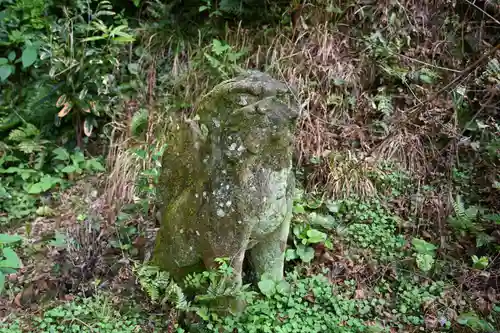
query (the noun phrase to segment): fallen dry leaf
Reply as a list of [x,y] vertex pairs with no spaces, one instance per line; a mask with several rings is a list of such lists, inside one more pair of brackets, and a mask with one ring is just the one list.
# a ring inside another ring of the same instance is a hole
[[358,299],[364,299],[365,297],[364,291],[361,289],[357,289],[355,292],[355,297],[353,298]]

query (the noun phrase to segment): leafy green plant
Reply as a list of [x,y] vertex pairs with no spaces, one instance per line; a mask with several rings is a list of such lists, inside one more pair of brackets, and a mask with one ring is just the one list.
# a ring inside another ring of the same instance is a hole
[[460,314],[457,318],[457,322],[461,325],[465,326],[469,328],[475,332],[494,332],[495,328],[488,321],[481,318],[474,312],[468,312]]
[[406,242],[403,236],[396,233],[397,227],[399,223],[399,219],[386,208],[376,199],[362,201],[355,199],[350,199],[339,202],[340,206],[338,212],[334,214],[335,218],[343,222],[343,224],[337,228],[337,234],[345,239],[350,245],[363,251],[365,255],[372,257],[383,262],[390,261],[403,256],[402,249]]
[[[160,305],[173,305],[178,309],[183,311],[195,313],[204,320],[219,320],[218,311],[235,310],[231,306],[237,305],[232,300],[247,302],[252,299],[254,292],[248,290],[250,285],[238,286],[234,284],[232,267],[228,263],[228,259],[218,258],[215,261],[218,267],[216,269],[190,274],[183,280],[182,287],[171,279],[168,273],[160,270],[157,266],[147,265],[136,265],[135,269],[135,273],[143,289],[149,296],[152,301]],[[186,290],[189,290],[189,294],[194,296],[193,301],[187,301]]]
[[43,194],[58,187],[68,186],[67,180],[73,180],[85,173],[101,172],[105,170],[98,158],[87,158],[78,150],[70,153],[60,146],[49,153],[50,144],[38,142],[31,137],[26,137],[27,130],[30,134],[37,131],[30,126],[26,126],[26,130],[18,129],[11,131],[10,136],[18,139],[19,145],[12,148],[9,152],[0,158],[0,195],[3,199],[0,203],[0,211],[6,212],[7,216],[0,216],[0,221],[6,222],[28,216],[36,211],[38,202]]
[[134,157],[139,161],[151,167],[142,170],[137,180],[138,195],[142,197],[150,199],[154,199],[156,195],[155,189],[158,182],[159,177],[161,168],[161,159],[166,146],[158,147],[152,145],[145,148],[134,149]]
[[61,147],[57,147],[53,152],[53,159],[56,163],[54,169],[62,175],[66,175],[71,178],[74,179],[76,175],[81,175],[84,171],[91,172],[102,172],[106,170],[101,163],[98,158],[94,158],[86,159],[84,155],[80,150],[76,149],[74,152],[70,153],[65,149]]
[[[80,133],[90,136],[97,124],[96,119],[109,112],[113,100],[118,94],[118,84],[115,78],[120,71],[120,58],[124,45],[134,42],[135,38],[125,19],[115,13],[110,2],[105,0],[90,2],[96,5],[95,10],[90,6],[64,7],[65,17],[59,21],[51,37],[51,42],[42,50],[42,57],[50,59],[50,78],[59,82],[66,82],[59,88],[59,97],[55,106],[61,109],[57,114],[59,119],[66,117],[70,113],[77,126],[77,138],[80,144]],[[93,17],[90,21],[86,17]],[[73,38],[66,38],[69,34]]]
[[146,320],[145,316],[141,316],[139,312],[128,312],[122,313],[120,309],[116,309],[109,295],[103,293],[99,293],[91,298],[77,298],[71,302],[65,303],[45,311],[41,317],[36,317],[32,320],[37,332],[44,333],[51,333],[96,332],[111,333],[115,332],[126,333],[133,333],[145,325]]
[[382,113],[385,117],[390,117],[394,111],[394,107],[393,104],[392,97],[383,92],[381,92],[372,98],[372,108]]
[[287,249],[286,254],[286,260],[293,260],[299,258],[304,262],[310,262],[314,257],[314,249],[310,245],[319,244],[324,244],[326,248],[332,249],[333,245],[327,234],[319,230],[314,228],[310,225],[304,224],[295,224],[292,230],[295,237],[294,240],[295,249]]
[[415,254],[417,266],[420,269],[425,272],[427,272],[431,270],[435,261],[435,250],[438,248],[434,245],[424,240],[417,238],[413,238],[412,243],[413,249],[416,253]]
[[442,281],[431,282],[427,281],[423,283],[416,283],[408,279],[404,278],[399,281],[396,291],[397,292],[396,297],[397,302],[396,306],[398,315],[395,319],[409,324],[420,325],[423,323],[423,318],[421,310],[422,305],[426,304],[430,304],[442,297],[445,285]]
[[260,281],[259,280],[258,285],[260,292],[268,297],[275,295],[273,294],[279,293],[283,295],[287,295],[290,291],[290,283],[285,280],[281,280],[277,281],[271,277],[267,274],[263,274]]
[[21,241],[22,239],[19,235],[0,234],[0,294],[2,294],[5,288],[6,276],[8,274],[15,273],[21,266],[21,261],[18,256],[14,250],[11,246]]
[[168,273],[159,269],[159,267],[150,265],[136,265],[134,271],[142,288],[147,294],[153,303],[164,305],[168,303],[174,304],[178,309],[187,310],[191,307],[187,301],[183,291],[170,277]]
[[481,230],[480,226],[477,223],[477,219],[480,211],[479,207],[475,206],[469,206],[466,209],[461,195],[457,195],[455,201],[452,202],[454,213],[454,215],[449,217],[448,221],[453,228],[462,235],[465,235],[467,232],[474,233]]
[[488,267],[489,263],[489,261],[488,257],[482,256],[480,258],[475,255],[474,254],[471,258],[473,263],[473,268],[482,270]]
[[223,13],[219,10],[218,9],[214,9],[213,2],[210,0],[202,0],[203,4],[204,5],[199,6],[199,12],[203,12],[208,11],[209,13],[209,17],[217,16],[221,16],[222,14]]
[[246,50],[235,51],[230,45],[218,39],[213,39],[212,44],[211,51],[203,53],[206,59],[207,59],[212,69],[217,70],[215,71],[225,79],[230,78],[233,74],[237,73],[242,70],[237,64],[239,59],[243,57],[247,52]]
[[2,40],[2,45],[6,50],[7,57],[0,57],[0,84],[16,73],[16,71],[25,71],[35,64],[38,58],[38,50],[40,46],[40,42],[38,38],[43,30],[47,25],[49,21],[44,14],[49,4],[44,1],[38,0],[31,1],[7,2],[6,5],[0,3],[0,9],[3,9],[4,15],[0,21],[0,35],[8,35],[6,41]]
[[329,201],[325,203],[317,198],[306,198],[301,190],[297,188],[295,190],[293,208],[293,219],[292,230],[294,247],[286,250],[285,257],[287,261],[298,259],[307,264],[313,260],[315,252],[313,246],[322,244],[328,249],[332,249],[333,245],[331,240],[327,233],[320,230],[332,231],[337,224],[331,215],[313,211],[325,205],[333,211],[337,208],[336,203]]

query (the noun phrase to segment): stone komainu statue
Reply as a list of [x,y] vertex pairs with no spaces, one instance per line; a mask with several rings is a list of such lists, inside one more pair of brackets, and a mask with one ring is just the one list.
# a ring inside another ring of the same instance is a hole
[[173,278],[179,281],[187,274],[197,270],[212,267],[215,258],[229,258],[236,275],[236,283],[240,284],[243,262],[246,252],[251,256],[250,261],[258,277],[267,272],[276,279],[283,278],[284,255],[291,217],[294,180],[292,168],[293,140],[299,109],[288,86],[261,72],[251,72],[245,75],[219,84],[203,98],[193,120],[175,116],[171,119],[159,183],[160,218],[161,224],[153,254],[153,263],[172,274]]

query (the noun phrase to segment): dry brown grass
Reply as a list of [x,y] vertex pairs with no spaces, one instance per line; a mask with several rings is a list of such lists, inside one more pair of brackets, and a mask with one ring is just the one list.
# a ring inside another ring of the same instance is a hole
[[129,149],[128,141],[122,134],[117,137],[111,139],[107,160],[108,166],[110,171],[106,183],[106,202],[117,211],[125,204],[133,202],[135,195],[135,186],[137,177],[143,166],[135,161],[132,153]]
[[424,144],[420,135],[411,133],[405,128],[402,128],[382,142],[374,151],[374,157],[379,160],[388,161],[396,161],[403,166],[403,168],[412,174],[417,175],[423,175],[427,172],[428,164]]
[[371,174],[379,172],[377,166],[373,159],[367,159],[362,156],[357,156],[352,152],[348,150],[344,152],[335,152],[329,153],[325,160],[317,167],[312,170],[307,176],[307,187],[311,190],[316,192],[323,193],[328,197],[334,199],[345,199],[354,196],[362,198],[374,197],[378,192],[372,180]]
[[[368,64],[354,53],[349,37],[337,31],[333,31],[327,21],[333,17],[325,13],[322,7],[310,6],[304,14],[308,19],[313,18],[314,24],[306,23],[306,19],[302,20],[300,26],[292,33],[287,27],[270,32],[252,31],[238,27],[233,30],[227,30],[224,40],[236,50],[248,50],[243,67],[268,71],[294,89],[303,111],[297,130],[296,153],[299,166],[308,164],[311,159],[317,157],[325,158],[323,166],[315,170],[312,179],[326,181],[325,186],[329,192],[339,194],[344,190],[348,193],[360,191],[360,195],[373,193],[373,187],[369,181],[358,180],[364,184],[349,186],[350,190],[346,190],[344,182],[348,174],[333,176],[331,172],[339,172],[338,167],[330,162],[337,159],[336,155],[328,155],[344,146],[347,140],[357,140],[364,136],[365,129],[355,123],[364,111],[356,108],[360,103],[349,100],[351,92],[355,94],[351,99],[359,99],[364,86],[370,85],[374,78]],[[210,52],[210,46],[199,44],[186,45],[183,52],[172,58],[172,71],[168,74],[169,90],[162,98],[165,104],[172,103],[175,97],[196,106],[197,101],[214,83],[201,68],[207,68],[206,60],[203,56],[203,52]],[[138,171],[139,165],[135,163],[125,148],[127,144],[116,143],[112,148],[108,159],[114,167],[110,177],[109,200],[120,197],[129,202],[133,197],[133,180]],[[157,119],[151,132],[156,133],[166,126],[159,112]],[[129,140],[123,137],[121,141]]]
[[[296,154],[299,165],[305,165],[314,157],[326,157],[328,153],[337,150],[343,144],[341,136],[346,124],[352,123],[353,119],[352,104],[350,104],[348,91],[360,92],[365,82],[373,79],[365,75],[366,68],[359,65],[361,61],[352,51],[349,38],[342,34],[331,31],[326,21],[296,31],[294,36],[287,30],[275,31],[272,35],[268,34],[256,37],[254,31],[248,31],[240,29],[228,33],[226,37],[229,43],[237,49],[246,48],[251,50],[250,55],[245,61],[246,67],[262,69],[269,71],[295,89],[297,99],[300,103],[303,113],[298,126],[296,145]],[[259,45],[251,45],[255,40],[259,41]]]
[[[392,8],[387,1],[372,4],[374,17],[366,18],[362,14],[363,9],[353,3],[340,1],[337,6],[348,9],[343,16],[327,12],[324,5],[311,0],[304,9],[301,17],[293,31],[288,27],[281,27],[270,30],[247,30],[240,26],[226,30],[226,35],[220,37],[235,50],[248,50],[241,67],[268,71],[295,89],[297,98],[304,111],[297,128],[296,155],[299,166],[310,166],[311,159],[320,157],[324,161],[315,167],[310,179],[310,189],[322,186],[330,193],[338,195],[347,189],[338,180],[358,176],[346,174],[334,175],[343,169],[331,161],[337,161],[340,152],[348,156],[347,160],[356,160],[355,154],[347,151],[369,152],[377,160],[394,160],[409,171],[422,175],[428,171],[428,163],[434,152],[427,147],[433,136],[440,132],[453,110],[449,105],[434,107],[418,115],[421,125],[415,125],[406,113],[406,109],[411,108],[426,96],[432,88],[419,86],[404,95],[407,105],[395,106],[395,114],[386,121],[390,132],[383,138],[374,136],[371,129],[374,120],[378,117],[370,102],[383,70],[380,64],[370,59],[352,31],[362,29],[359,25],[355,28],[348,26],[352,22],[366,24],[371,33],[376,22],[387,23],[390,15],[388,8]],[[193,43],[174,44],[173,40],[166,41],[163,47],[158,48],[156,59],[171,57],[171,70],[162,77],[160,82],[167,82],[166,86],[157,88],[162,95],[155,96],[156,104],[168,105],[163,111],[156,107],[155,121],[150,124],[148,141],[160,137],[159,133],[165,128],[166,114],[177,107],[170,107],[180,100],[191,105],[187,111],[195,110],[198,99],[214,85],[214,77],[207,74],[208,63],[203,52],[211,53],[211,47],[200,40]],[[443,37],[443,29],[426,30],[429,25],[428,16],[433,7],[425,1],[403,1],[398,5],[403,12],[402,23],[414,28],[415,33],[436,39],[431,42],[423,40],[421,44],[411,48],[404,54],[395,54],[403,66],[410,68],[416,63],[420,66],[432,63],[438,55],[446,53],[449,45],[438,40]],[[113,166],[113,172],[110,178],[109,199],[121,197],[126,201],[133,199],[133,180],[140,167],[127,152],[128,138],[121,137],[111,150],[109,160]],[[373,193],[373,186],[359,178],[348,192],[356,192],[359,196]],[[376,162],[354,161],[357,169],[370,169],[374,167]],[[182,51],[172,56],[171,50],[181,47]],[[158,36],[146,37],[153,45]],[[384,34],[396,34],[395,30],[388,29]],[[355,174],[364,175],[366,171],[356,170]],[[442,103],[449,104],[449,98]]]

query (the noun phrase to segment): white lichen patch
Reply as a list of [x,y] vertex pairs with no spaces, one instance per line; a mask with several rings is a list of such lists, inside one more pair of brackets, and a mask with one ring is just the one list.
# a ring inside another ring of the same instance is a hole
[[248,97],[247,96],[242,94],[241,96],[240,94],[237,100],[237,104],[241,106],[247,106],[249,104],[248,99]]

